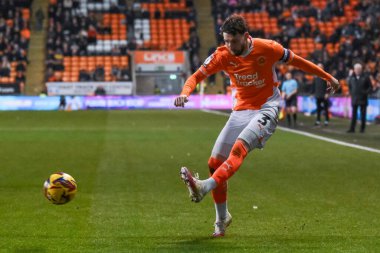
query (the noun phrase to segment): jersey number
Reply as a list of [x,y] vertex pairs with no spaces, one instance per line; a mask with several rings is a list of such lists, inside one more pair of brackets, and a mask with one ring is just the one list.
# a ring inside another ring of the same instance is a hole
[[270,120],[270,117],[266,115],[264,115],[264,117],[262,119],[258,120],[259,123],[264,126],[266,125],[268,120]]

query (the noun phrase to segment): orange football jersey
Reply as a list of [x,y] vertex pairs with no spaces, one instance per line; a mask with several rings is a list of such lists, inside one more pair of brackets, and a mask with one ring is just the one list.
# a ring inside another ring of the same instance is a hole
[[280,93],[277,87],[279,84],[275,70],[275,66],[276,62],[281,61],[299,68],[305,72],[319,76],[329,82],[334,79],[331,75],[313,63],[302,58],[296,55],[291,51],[282,47],[282,46],[273,40],[269,40],[249,37],[250,43],[248,52],[242,56],[238,56],[232,55],[226,46],[218,47],[214,53],[206,59],[204,63],[192,76],[188,78],[182,90],[181,95],[189,96],[199,82],[206,78],[206,77],[219,71],[224,71],[230,78],[232,87],[235,89],[235,98],[233,108],[235,110],[240,110],[251,109],[256,110],[261,108],[264,104],[270,106],[279,106],[280,98]]
[[221,46],[210,56],[205,60],[204,64],[200,67],[200,71],[207,76],[223,70],[229,75],[231,82],[231,86],[236,89],[234,110],[253,109],[260,109],[263,104],[267,102],[270,97],[274,95],[274,88],[279,85],[275,71],[274,66],[284,55],[284,48],[275,41],[255,38],[255,39],[250,38],[251,44],[247,55],[243,56],[236,56],[232,55],[226,46]]

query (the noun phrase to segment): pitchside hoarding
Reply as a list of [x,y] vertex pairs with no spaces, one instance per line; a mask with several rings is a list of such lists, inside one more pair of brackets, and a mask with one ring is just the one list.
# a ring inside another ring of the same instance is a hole
[[[66,104],[65,109],[70,110],[112,109],[118,110],[139,109],[184,109],[174,107],[173,103],[176,96],[65,96]],[[60,97],[56,96],[42,97],[14,96],[0,96],[0,110],[55,110],[59,109]],[[228,95],[192,95],[189,101],[186,105],[185,109],[200,109],[223,110],[230,110],[232,103],[232,96]],[[330,97],[331,105],[330,110],[334,116],[349,118],[351,115],[351,102],[350,98],[342,97]],[[315,99],[310,97],[300,97],[298,99],[298,108],[300,112],[311,115],[316,111]],[[380,114],[380,99],[370,99],[367,111],[367,120],[372,121]]]
[[[330,107],[329,108],[330,112],[335,116],[345,118],[351,118],[352,112],[351,101],[351,97],[330,97],[329,100]],[[316,113],[316,103],[315,98],[311,97],[303,96],[298,96],[297,107],[298,105],[298,111],[308,114],[312,114]],[[373,121],[377,115],[380,115],[380,99],[369,99],[369,104],[367,108],[367,121]],[[358,109],[358,116],[360,116],[360,113]]]
[[[60,97],[54,97],[43,96],[39,97],[29,96],[0,96],[0,110],[4,111],[11,110],[58,110],[60,102]],[[66,108],[72,110],[76,110],[83,109],[83,97],[77,97],[65,96],[66,104]]]
[[[173,104],[176,96],[138,96],[134,97],[114,96],[108,96],[106,97],[83,97],[83,103],[84,109],[117,109],[121,110],[126,109],[176,109]],[[232,100],[231,96],[221,95],[203,95],[205,96],[193,95],[190,99],[185,108],[188,109],[218,109],[220,110],[231,109]]]
[[63,95],[68,96],[66,95],[86,96],[94,94],[95,89],[101,86],[106,90],[106,94],[113,95],[132,95],[133,90],[132,89],[133,85],[132,82],[47,82],[47,87],[48,95],[51,96]]

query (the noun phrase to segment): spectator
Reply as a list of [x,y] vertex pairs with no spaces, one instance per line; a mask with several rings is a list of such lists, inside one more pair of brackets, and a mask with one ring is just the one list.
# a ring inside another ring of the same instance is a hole
[[60,101],[59,105],[58,110],[65,110],[66,106],[67,102],[66,104],[66,100],[65,96],[61,95],[60,97]]
[[97,65],[97,66],[94,73],[94,81],[104,81],[105,79],[105,73],[104,66],[102,65]]
[[[320,124],[320,120],[322,109],[323,109],[325,114],[325,118],[324,125],[328,127],[329,121],[329,110],[328,112],[329,99],[328,101],[329,94],[327,90],[327,82],[319,77],[315,77],[312,84],[312,89],[311,94],[313,94],[316,100],[317,112],[317,116],[315,124],[317,126],[321,125]],[[323,69],[323,64],[319,63],[318,66]]]
[[104,87],[102,86],[97,86],[97,88],[96,88],[94,93],[96,97],[97,96],[104,96],[106,95],[106,91]]
[[113,81],[115,81],[119,79],[120,79],[121,75],[121,72],[117,65],[113,65],[111,69],[111,76]]
[[110,8],[110,13],[116,14],[120,12],[120,10],[117,4],[113,2],[112,1]]
[[97,38],[97,32],[96,28],[92,25],[90,25],[87,32],[88,44],[96,44]]
[[45,74],[45,81],[48,82],[52,81],[53,78],[52,78],[54,75],[54,69],[53,71],[52,67],[47,67],[47,70]]
[[22,61],[18,61],[16,67],[16,71],[19,72],[24,73],[26,70],[26,63]]
[[11,66],[9,62],[7,57],[3,55],[0,67],[0,76],[2,76],[9,77],[10,75],[11,70]]
[[154,13],[154,18],[156,19],[160,19],[161,17],[161,12],[157,7]]
[[129,67],[126,65],[124,65],[121,70],[121,74],[120,72],[121,77],[120,81],[128,81],[132,78],[130,78],[130,74]]
[[363,71],[363,67],[361,63],[356,63],[353,70],[350,74],[348,81],[349,91],[351,96],[352,112],[351,124],[349,130],[346,132],[351,133],[355,132],[357,117],[357,111],[360,106],[361,125],[360,132],[363,133],[365,132],[366,122],[366,114],[368,102],[368,95],[372,88],[371,80]]
[[160,95],[161,94],[161,90],[159,86],[156,84],[154,86],[154,94],[156,95]]
[[129,51],[133,51],[137,49],[137,45],[136,38],[133,37],[128,43],[127,46],[127,50]]
[[81,82],[86,82],[91,80],[91,76],[89,72],[87,70],[83,69],[82,69],[79,71],[79,75],[78,80]]
[[37,31],[41,31],[43,27],[43,22],[45,18],[44,12],[43,11],[41,7],[39,7],[35,14],[35,18],[36,22],[35,24],[35,28]]
[[25,77],[24,73],[22,71],[18,71],[16,75],[15,82],[19,87],[20,91],[20,93],[24,93],[25,83],[26,80]]

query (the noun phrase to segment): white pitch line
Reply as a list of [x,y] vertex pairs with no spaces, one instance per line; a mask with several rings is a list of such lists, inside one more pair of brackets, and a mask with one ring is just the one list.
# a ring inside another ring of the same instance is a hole
[[[283,131],[289,132],[305,136],[316,139],[321,140],[339,145],[358,149],[376,153],[380,154],[380,150],[378,149],[368,147],[359,145],[337,140],[335,139],[329,138],[306,132],[287,128],[279,126],[277,128]],[[229,113],[220,112],[218,111],[206,110],[202,110],[203,112],[210,113],[218,115],[229,116]]]

